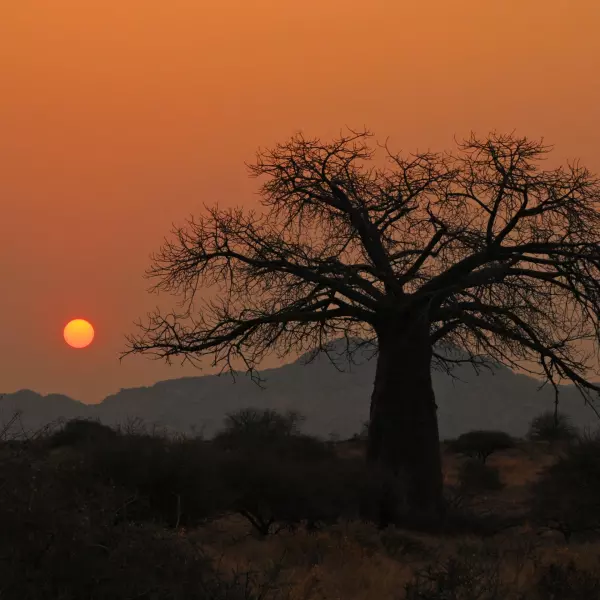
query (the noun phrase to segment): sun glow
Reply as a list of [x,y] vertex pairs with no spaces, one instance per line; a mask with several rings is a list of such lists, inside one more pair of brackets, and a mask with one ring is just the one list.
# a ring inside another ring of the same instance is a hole
[[94,330],[91,324],[87,321],[83,319],[73,319],[65,326],[63,334],[66,343],[72,347],[79,349],[87,347],[92,341],[94,337]]

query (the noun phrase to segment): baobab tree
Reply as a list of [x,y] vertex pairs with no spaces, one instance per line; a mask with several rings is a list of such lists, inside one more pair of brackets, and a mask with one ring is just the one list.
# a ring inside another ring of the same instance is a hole
[[[457,362],[484,363],[488,360],[538,373],[554,386],[567,379],[574,383],[588,403],[599,389],[591,380],[592,361],[583,342],[599,340],[600,289],[600,181],[576,162],[544,171],[540,165],[551,148],[540,141],[494,133],[484,138],[472,135],[451,152],[402,155],[390,152],[387,142],[379,146],[388,165],[375,167],[370,131],[350,131],[329,144],[297,134],[286,143],[258,153],[256,163],[249,166],[251,176],[263,178],[260,210],[206,208],[206,214],[173,231],[146,274],[158,281],[153,288],[181,295],[178,311],[151,313],[136,335],[128,337],[128,353],[151,353],[168,360],[176,354],[193,361],[209,355],[226,369],[241,360],[251,373],[269,352],[285,354],[310,348],[325,350],[333,338],[371,340],[377,347],[376,372],[370,410],[367,458],[406,478],[410,506],[435,516],[442,511],[442,478],[436,408],[431,376],[432,365],[450,369]],[[211,299],[200,299],[197,291],[211,288]],[[441,350],[458,347],[460,354]]]

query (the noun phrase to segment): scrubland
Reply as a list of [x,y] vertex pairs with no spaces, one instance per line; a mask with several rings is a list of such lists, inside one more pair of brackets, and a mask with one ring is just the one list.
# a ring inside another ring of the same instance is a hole
[[228,420],[224,431],[213,440],[169,436],[132,422],[116,431],[94,422],[74,421],[0,444],[0,599],[180,599],[311,600],[321,599],[494,600],[498,599],[569,600],[600,598],[600,441],[594,436],[504,441],[488,432],[442,444],[447,512],[443,525],[416,524],[402,514],[402,485],[364,467],[365,442],[360,436],[344,442],[323,442],[301,434],[298,415],[281,416],[249,412]]

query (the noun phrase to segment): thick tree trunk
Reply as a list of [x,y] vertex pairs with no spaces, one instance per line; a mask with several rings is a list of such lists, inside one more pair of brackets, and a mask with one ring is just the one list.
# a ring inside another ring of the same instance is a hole
[[396,323],[388,323],[377,331],[379,351],[371,407],[367,456],[369,463],[380,466],[407,480],[408,489],[407,501],[410,512],[416,516],[439,521],[443,510],[443,485],[436,404],[432,385],[431,372],[432,349],[429,338],[429,324],[422,314],[407,317]]

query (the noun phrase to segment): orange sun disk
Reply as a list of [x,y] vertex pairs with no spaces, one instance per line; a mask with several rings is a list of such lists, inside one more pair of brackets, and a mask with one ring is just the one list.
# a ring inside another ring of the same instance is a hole
[[92,341],[94,337],[94,330],[91,324],[87,321],[83,319],[73,319],[65,326],[63,334],[66,343],[72,347],[78,349],[87,347]]

